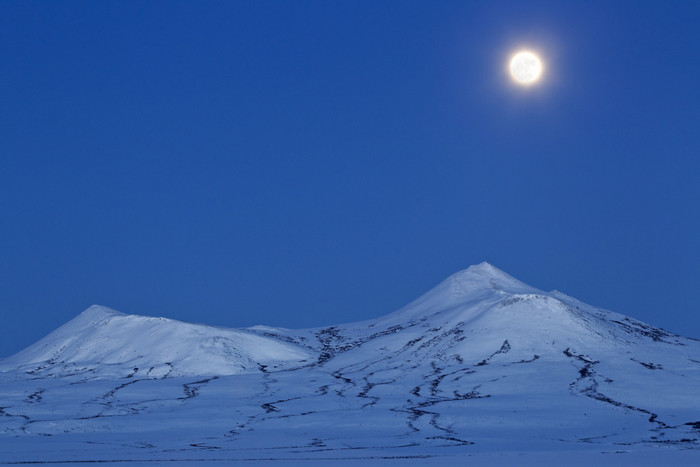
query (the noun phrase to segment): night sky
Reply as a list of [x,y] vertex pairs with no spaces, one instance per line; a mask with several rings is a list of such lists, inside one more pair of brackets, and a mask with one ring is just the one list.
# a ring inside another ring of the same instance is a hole
[[[456,271],[485,260],[530,285],[546,290],[558,289],[585,302],[625,314],[687,336],[700,338],[700,26],[700,2],[622,1],[444,1],[106,2],[2,1],[0,11],[0,356],[7,356],[31,344],[94,303],[122,311],[230,327],[265,325],[300,328],[368,319],[396,310]],[[542,80],[528,89],[514,85],[507,72],[508,56],[523,47],[538,51],[546,66]]]

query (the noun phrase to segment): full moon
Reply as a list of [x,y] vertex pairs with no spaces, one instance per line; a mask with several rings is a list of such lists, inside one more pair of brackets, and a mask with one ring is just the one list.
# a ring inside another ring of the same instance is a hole
[[528,85],[535,83],[540,78],[542,71],[542,63],[536,55],[527,51],[522,51],[515,54],[512,58],[510,64],[510,70],[513,77],[519,84]]

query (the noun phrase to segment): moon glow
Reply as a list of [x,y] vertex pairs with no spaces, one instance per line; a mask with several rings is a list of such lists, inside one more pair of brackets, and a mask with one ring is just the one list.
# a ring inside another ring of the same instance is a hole
[[517,83],[523,85],[531,85],[538,81],[542,73],[542,62],[536,55],[531,52],[526,51],[522,51],[515,54],[510,61],[510,71],[512,76]]

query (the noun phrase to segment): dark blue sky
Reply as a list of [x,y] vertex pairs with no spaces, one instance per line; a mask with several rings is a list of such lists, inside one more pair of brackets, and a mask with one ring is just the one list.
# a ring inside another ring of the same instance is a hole
[[[275,2],[59,2],[7,1],[0,3],[0,310],[0,357],[22,349],[96,302],[123,311],[233,327],[263,324],[291,327],[311,327],[370,318],[396,310],[454,272],[485,260],[537,288],[560,290],[589,303],[629,315],[691,337],[700,337],[700,311],[696,299],[700,268],[700,2],[619,1],[556,2],[323,1]],[[540,85],[526,90],[514,86],[504,72],[509,54],[524,45],[540,51],[548,69]]]

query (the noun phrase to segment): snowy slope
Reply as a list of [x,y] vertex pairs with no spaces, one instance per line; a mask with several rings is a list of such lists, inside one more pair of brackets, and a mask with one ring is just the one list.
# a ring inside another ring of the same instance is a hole
[[[275,459],[297,460],[324,459],[389,458],[450,464],[464,456],[514,455],[504,463],[515,464],[521,451],[541,460],[557,452],[599,463],[672,461],[691,464],[700,457],[700,341],[682,337],[622,315],[590,306],[559,292],[543,292],[520,282],[485,262],[453,275],[404,308],[377,319],[322,328],[299,330],[262,327],[234,330],[124,314],[94,306],[37,343],[0,364],[0,446],[9,458],[55,459],[57,446],[63,449],[60,459],[166,458]],[[618,451],[623,457],[604,457]]]
[[245,331],[185,323],[170,319],[128,315],[103,307],[94,305],[38,342],[0,363],[0,370],[11,368],[24,370],[33,375],[52,376],[63,376],[75,374],[91,374],[102,377],[151,377],[198,375],[228,375],[258,371],[261,364],[279,368],[303,364],[313,356],[305,349],[274,339],[258,336]]

